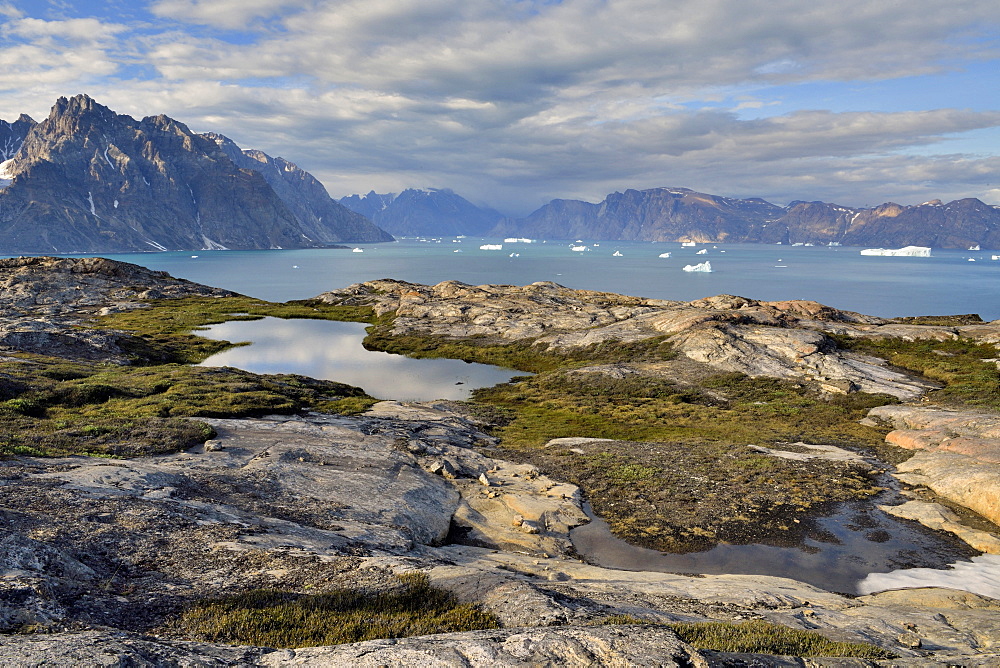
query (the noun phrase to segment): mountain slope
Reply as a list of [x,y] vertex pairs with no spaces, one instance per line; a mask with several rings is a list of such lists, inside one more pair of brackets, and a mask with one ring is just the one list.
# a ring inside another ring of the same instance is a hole
[[369,218],[341,205],[330,197],[326,189],[316,178],[293,163],[279,157],[272,157],[261,151],[253,149],[242,149],[228,137],[214,133],[206,133],[238,167],[258,172],[295,215],[304,234],[311,240],[322,243],[353,242],[373,242],[392,241],[393,237],[373,224]]
[[503,216],[492,209],[477,206],[448,189],[407,189],[400,193],[377,194],[373,190],[364,196],[354,195],[339,199],[340,204],[358,213],[369,217],[382,229],[396,236],[437,236],[482,235],[489,231]]
[[211,138],[192,132],[186,125],[163,115],[146,117],[140,121],[114,112],[85,95],[59,99],[46,119],[36,124],[25,116],[0,130],[16,138],[15,128],[28,128],[15,155],[3,164],[8,182],[0,182],[0,246],[6,253],[73,252],[120,252],[161,250],[294,248],[320,245],[333,235],[306,235],[295,213],[257,170],[241,168]]

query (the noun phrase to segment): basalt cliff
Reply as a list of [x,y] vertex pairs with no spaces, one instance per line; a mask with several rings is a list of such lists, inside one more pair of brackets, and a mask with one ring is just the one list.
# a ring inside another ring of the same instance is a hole
[[[0,655],[3,665],[465,666],[588,665],[737,666],[988,666],[1000,662],[1000,600],[957,590],[922,588],[856,596],[839,594],[787,578],[756,575],[694,575],[609,569],[581,561],[569,531],[587,521],[580,489],[529,463],[509,461],[489,416],[464,403],[380,401],[363,413],[349,414],[285,407],[276,413],[238,417],[182,412],[174,379],[186,374],[184,366],[168,362],[155,382],[145,381],[161,368],[142,353],[137,331],[101,325],[100,316],[139,314],[197,298],[202,305],[239,296],[117,262],[95,259],[30,258],[0,261],[3,451],[0,466]],[[952,496],[938,472],[960,461],[984,473],[982,490],[996,490],[993,423],[975,415],[892,402],[917,399],[936,383],[841,347],[839,337],[900,337],[938,343],[968,337],[988,346],[1000,342],[1000,323],[929,325],[895,322],[803,302],[763,302],[727,295],[691,302],[659,301],[569,289],[549,283],[522,286],[419,285],[378,280],[322,294],[310,308],[364,306],[385,317],[391,337],[503,343],[532,341],[540,353],[565,356],[582,349],[594,358],[611,343],[673,340],[676,356],[604,364],[596,359],[572,367],[580,384],[586,376],[668,378],[691,385],[716,372],[790,380],[830,399],[872,392],[894,398],[867,418],[900,445],[922,448],[918,461],[898,473],[912,482],[917,510],[941,508],[915,493],[928,488]],[[291,601],[346,588],[372,598],[399,588],[398,574],[423,574],[434,588],[493,616],[495,628],[309,647],[284,647],[191,636],[174,622],[200,601],[266,589]],[[38,456],[9,425],[51,421],[52,433],[66,438],[72,410],[91,423],[74,435],[82,450],[116,437],[108,412],[134,399],[212,427],[196,443],[158,454]],[[698,649],[680,636],[680,624],[711,622],[733,626],[753,621],[875,647],[883,658],[824,658]],[[265,379],[247,374],[225,382],[225,393],[250,400]],[[552,450],[592,448],[590,433],[551,445]],[[311,387],[306,379],[283,379],[288,389]],[[979,528],[974,539],[989,550],[989,532]],[[975,510],[997,520],[994,506],[984,503]],[[106,388],[109,372],[126,380]],[[802,467],[811,456],[794,451]],[[654,444],[635,442],[636,452]]]
[[47,118],[38,124],[25,115],[13,123],[0,122],[0,247],[6,253],[134,252],[138,251],[295,248],[323,246],[338,242],[387,241],[392,237],[361,216],[335,203],[318,181],[289,162],[252,151],[245,153],[223,136],[193,133],[186,125],[161,114],[137,120],[116,113],[85,95],[58,99]]

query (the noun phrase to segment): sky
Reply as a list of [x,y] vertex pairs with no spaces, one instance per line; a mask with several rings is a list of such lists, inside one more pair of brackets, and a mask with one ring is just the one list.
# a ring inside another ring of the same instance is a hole
[[732,197],[762,197],[779,205],[794,200],[822,200],[855,207],[975,197],[1000,206],[1000,14],[995,0],[411,0],[0,0],[0,118],[13,122],[22,112],[42,121],[57,98],[85,93],[117,112],[138,118],[164,113],[200,132],[219,132],[241,145],[285,158],[319,177],[333,197],[414,187],[450,188],[473,202],[522,216],[554,198],[600,201],[609,193],[629,188],[682,187]]

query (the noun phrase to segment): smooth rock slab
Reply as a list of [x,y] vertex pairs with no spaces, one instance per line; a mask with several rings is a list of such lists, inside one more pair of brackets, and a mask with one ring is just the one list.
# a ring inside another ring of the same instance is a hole
[[509,629],[445,634],[390,640],[379,640],[329,647],[306,648],[273,653],[262,657],[261,665],[272,666],[301,665],[339,667],[417,666],[426,667],[495,667],[559,666],[574,667],[599,666],[708,666],[699,655],[667,629],[645,625],[592,627],[567,626],[555,628]]

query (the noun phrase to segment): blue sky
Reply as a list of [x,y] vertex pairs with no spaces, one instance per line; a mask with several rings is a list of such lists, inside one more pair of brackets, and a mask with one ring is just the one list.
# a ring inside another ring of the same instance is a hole
[[855,206],[975,197],[1000,206],[1000,18],[995,1],[863,0],[564,0],[560,2],[524,0],[105,0],[0,0],[0,118],[13,121],[22,111],[40,121],[57,97],[86,93],[118,112],[140,117],[164,112],[198,131],[219,131],[242,145],[287,158],[321,178],[333,196],[416,187],[449,187],[472,200],[514,214],[526,213],[554,197],[599,200],[616,189],[679,186],[736,197],[760,196],[776,203],[815,198]]

